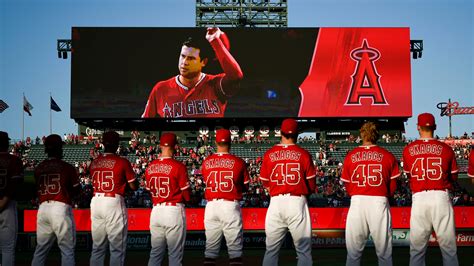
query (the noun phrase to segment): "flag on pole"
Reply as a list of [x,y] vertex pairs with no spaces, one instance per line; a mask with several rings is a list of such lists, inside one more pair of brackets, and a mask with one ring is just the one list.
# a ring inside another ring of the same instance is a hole
[[25,112],[27,112],[29,116],[32,116],[31,111],[33,108],[33,107],[28,101],[24,95],[23,104],[23,108]]
[[2,113],[4,111],[8,108],[9,108],[8,104],[2,100],[0,100],[0,113]]
[[50,106],[51,110],[53,110],[57,112],[63,111],[61,109],[51,96],[50,97]]

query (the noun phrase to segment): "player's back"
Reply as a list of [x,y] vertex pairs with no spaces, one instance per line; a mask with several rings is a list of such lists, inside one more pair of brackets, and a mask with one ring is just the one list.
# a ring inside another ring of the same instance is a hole
[[126,159],[114,154],[107,153],[100,155],[95,159],[94,159],[90,166],[90,172],[92,179],[94,189],[94,193],[107,193],[118,194],[122,196],[124,195],[127,183],[135,181],[135,174],[132,169],[130,162]]
[[10,184],[12,178],[23,178],[22,173],[22,161],[16,156],[12,155],[7,152],[0,152],[0,198],[4,195],[9,194],[13,195],[13,191],[9,191],[10,189]]
[[404,171],[410,175],[410,181],[411,189],[413,193],[419,192],[425,190],[441,190],[452,189],[452,182],[458,176],[452,174],[458,173],[458,168],[454,153],[451,147],[444,143],[434,139],[428,138],[417,140],[407,145],[403,152],[403,157]]
[[162,157],[151,162],[148,166],[145,172],[146,188],[150,191],[152,198],[154,204],[165,203],[182,203],[183,200],[181,191],[188,188],[189,184],[186,166],[177,160],[170,157]]
[[360,146],[355,148],[347,154],[344,162],[343,171],[340,179],[346,183],[347,189],[350,195],[384,196],[389,197],[390,195],[390,180],[398,177],[400,174],[398,163],[393,154],[383,148],[376,145],[371,145],[367,146]]
[[213,199],[242,200],[242,191],[245,184],[249,183],[249,177],[245,162],[240,158],[234,155],[227,153],[215,153],[205,159],[202,165],[202,173],[206,186],[205,197],[208,201]]
[[297,196],[310,194],[306,179],[315,178],[315,169],[313,164],[311,155],[306,150],[295,144],[277,144],[265,153],[260,173],[260,179],[268,182],[271,197],[281,194],[289,194]]
[[72,199],[73,187],[80,185],[76,170],[72,165],[57,158],[48,158],[39,164],[35,169],[34,175],[36,180],[38,197],[40,202],[51,201],[57,201],[72,205]]

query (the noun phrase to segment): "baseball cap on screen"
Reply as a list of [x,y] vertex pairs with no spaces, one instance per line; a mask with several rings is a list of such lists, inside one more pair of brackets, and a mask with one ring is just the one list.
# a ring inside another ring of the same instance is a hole
[[225,129],[220,129],[216,131],[216,142],[221,142],[230,143],[231,141],[231,135],[229,130]]
[[298,132],[298,125],[296,120],[292,119],[285,119],[282,123],[281,128],[281,132],[287,134],[297,134]]
[[436,126],[435,121],[435,119],[433,115],[429,113],[423,113],[418,116],[418,121],[417,125],[420,126]]
[[118,133],[114,131],[108,131],[103,134],[103,143],[106,144],[118,144],[120,139],[120,137]]
[[47,147],[55,147],[62,146],[63,142],[60,136],[56,134],[53,134],[46,137],[44,144]]
[[177,143],[176,135],[173,133],[165,133],[161,136],[160,141],[160,146],[163,146],[174,147]]

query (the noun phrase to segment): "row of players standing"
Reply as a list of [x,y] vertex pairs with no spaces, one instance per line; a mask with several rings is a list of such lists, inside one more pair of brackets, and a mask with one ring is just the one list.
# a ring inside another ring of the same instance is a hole
[[[458,265],[456,250],[453,210],[449,200],[448,190],[456,179],[457,167],[452,148],[433,139],[433,133],[436,127],[432,114],[421,114],[418,118],[418,128],[421,138],[407,146],[403,152],[404,170],[411,178],[411,186],[414,194],[410,226],[410,265],[423,265],[428,241],[432,227],[436,233],[442,252],[444,265]],[[380,265],[392,265],[391,222],[388,199],[396,189],[396,179],[400,174],[397,161],[391,153],[375,144],[379,136],[375,124],[368,122],[359,130],[364,143],[346,155],[341,179],[345,182],[351,201],[346,226],[347,265],[358,265],[368,236],[372,235]],[[266,247],[263,265],[278,265],[279,251],[287,232],[291,232],[298,258],[298,265],[312,265],[311,246],[311,224],[306,196],[314,191],[316,186],[315,171],[311,155],[296,144],[298,133],[297,121],[287,118],[281,125],[282,141],[266,152],[261,169],[260,179],[270,192],[271,200],[265,221]],[[230,265],[242,265],[243,232],[241,211],[239,204],[243,192],[248,188],[249,178],[244,161],[230,153],[230,134],[228,130],[217,130],[216,143],[218,151],[203,162],[202,171],[206,185],[206,205],[204,222],[206,231],[205,265],[214,265],[218,256],[223,235],[227,243]],[[90,168],[94,187],[94,196],[91,203],[91,214],[93,247],[90,265],[103,265],[106,251],[110,248],[110,265],[123,265],[125,260],[127,229],[127,214],[123,197],[126,186],[136,191],[135,176],[129,162],[115,154],[119,143],[119,135],[114,132],[106,132],[103,137],[105,153],[93,161]],[[151,192],[154,205],[150,219],[150,227],[152,248],[148,265],[160,265],[164,258],[167,246],[170,265],[180,265],[182,261],[186,231],[184,203],[190,199],[189,183],[186,167],[173,157],[177,137],[171,133],[164,133],[160,140],[161,156],[150,164],[146,170],[147,189]],[[81,190],[75,169],[62,160],[62,139],[57,135],[49,135],[45,142],[45,150],[49,157],[34,170],[40,204],[37,221],[37,244],[32,265],[44,265],[50,249],[56,238],[61,251],[63,265],[74,265],[75,227],[70,199]],[[11,192],[22,177],[20,159],[8,154],[8,134],[1,132],[0,177],[0,213],[2,265],[13,265],[17,225],[15,200]],[[470,156],[469,175],[474,178],[473,156]]]

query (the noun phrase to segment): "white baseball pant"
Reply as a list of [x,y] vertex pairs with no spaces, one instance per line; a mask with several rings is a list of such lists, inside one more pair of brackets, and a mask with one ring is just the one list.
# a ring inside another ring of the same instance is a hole
[[123,197],[117,194],[113,197],[105,197],[103,193],[96,193],[91,202],[91,224],[93,244],[92,252],[90,260],[90,265],[104,265],[105,254],[108,246],[110,250],[110,265],[124,265],[127,244],[128,222],[128,215]]
[[17,205],[16,201],[10,200],[8,204],[4,210],[0,214],[0,249],[2,256],[2,260],[1,265],[6,266],[13,266],[15,263],[15,249],[17,237],[18,227],[17,209]]
[[375,246],[375,250],[378,257],[378,265],[383,265],[392,266],[392,239],[391,216],[389,203],[387,198],[382,196],[372,196],[356,195],[351,197],[351,204],[347,216],[345,233],[347,253],[346,266],[356,266],[360,265],[361,257],[369,235],[371,235]]
[[61,265],[66,266],[75,265],[75,256],[74,251],[76,239],[76,232],[74,219],[72,213],[72,207],[65,203],[57,201],[44,201],[40,206],[37,215],[37,244],[32,263],[33,266],[45,265],[46,259],[49,252],[56,239],[61,252]]
[[425,265],[425,257],[429,239],[433,228],[435,232],[441,250],[444,266],[459,265],[457,253],[454,218],[454,213],[451,201],[447,191],[440,191],[430,190],[415,193],[412,198],[412,204],[410,226],[410,266]]
[[182,263],[186,233],[186,222],[185,209],[183,204],[179,203],[175,206],[166,206],[166,203],[154,205],[150,218],[151,246],[151,250],[148,265],[150,266],[157,265],[161,265],[165,255],[166,248],[168,245],[168,257],[169,265],[182,265]]
[[225,238],[230,259],[242,257],[243,239],[242,218],[240,205],[238,201],[229,201],[220,199],[218,200],[214,200],[207,202],[205,209],[205,216],[204,220],[206,239],[205,257],[216,259],[219,255],[221,241],[223,234]]
[[278,258],[280,249],[288,230],[289,230],[292,236],[298,259],[297,266],[312,265],[311,244],[311,221],[306,198],[303,196],[292,196],[288,194],[272,196],[265,220],[266,246],[266,250],[263,262],[263,266],[271,266],[278,265]]

